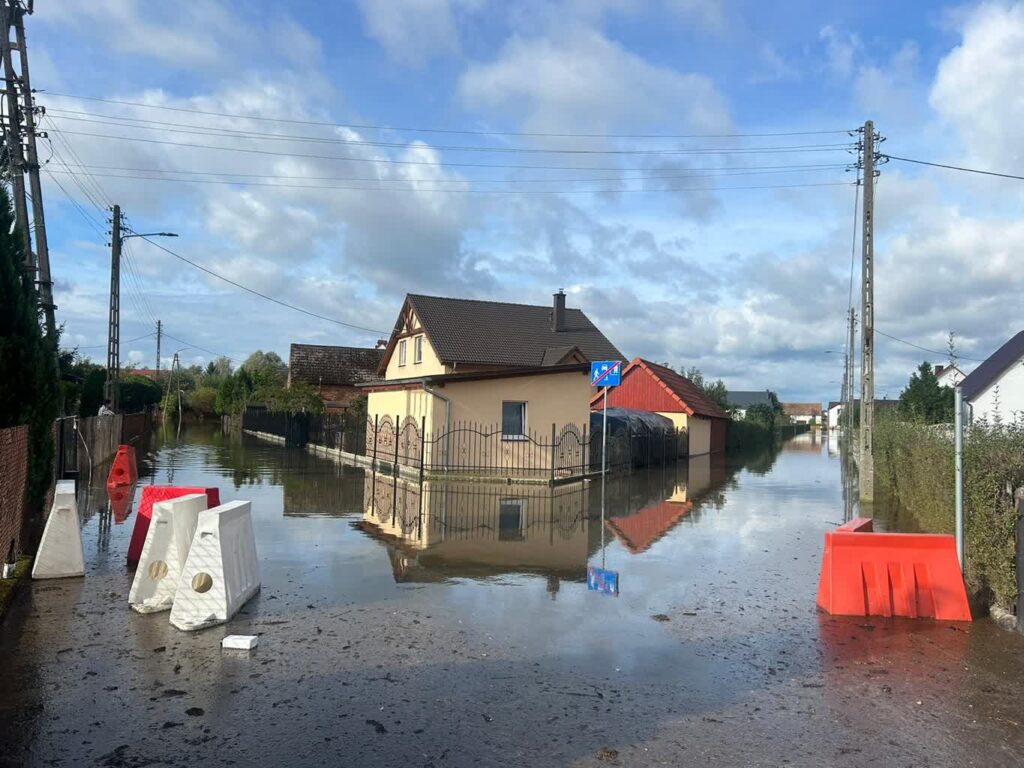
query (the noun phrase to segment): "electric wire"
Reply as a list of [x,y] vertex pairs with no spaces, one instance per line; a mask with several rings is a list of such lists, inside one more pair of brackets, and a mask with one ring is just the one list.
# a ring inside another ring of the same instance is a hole
[[[949,355],[949,351],[939,351],[927,348],[901,338],[889,334],[875,327],[875,332],[892,340],[928,353],[944,357]],[[984,362],[984,360],[965,356],[957,353],[957,359],[975,362]]]
[[[153,331],[147,334],[123,341],[123,343],[127,344],[153,337],[157,334]],[[94,345],[76,346],[75,349],[84,349],[107,348],[107,343]]]
[[[167,133],[271,141],[405,149],[410,146],[409,142],[381,141],[249,131],[248,130],[155,121],[139,121],[154,125],[126,123],[127,118],[112,121],[59,114],[59,110],[54,110],[56,119],[99,125]],[[732,148],[718,147],[635,149],[617,148],[613,149],[488,146],[479,146],[433,144],[429,146],[431,150],[457,152],[559,155],[667,155],[713,153],[749,150],[802,150],[824,148],[849,148],[850,142],[843,143],[792,145],[777,147]]]
[[185,113],[290,124],[366,130],[378,130],[448,134],[564,138],[608,138],[631,139],[654,138],[733,138],[841,134],[848,134],[851,129],[837,129],[779,132],[697,134],[636,134],[590,133],[519,132],[492,130],[447,129],[441,128],[390,126],[375,124],[341,123],[330,121],[303,120],[291,118],[275,118],[200,109],[151,104],[142,102],[46,91],[48,95],[66,98]]
[[162,335],[167,338],[186,345],[185,349],[196,349],[218,357],[222,357],[234,363],[239,361],[229,356],[203,347],[191,342],[179,338],[167,333],[166,331],[162,331]]
[[389,336],[390,332],[349,323],[308,310],[256,290],[218,273],[186,257],[143,235],[139,235],[140,238],[170,255],[220,280],[266,300],[309,316],[352,329],[361,331],[380,336]]
[[886,154],[882,154],[881,157],[886,159],[952,170],[990,176],[1019,180],[1024,180],[1024,176],[1012,174],[978,169],[915,159]]
[[[442,163],[432,160],[401,160],[392,158],[362,157],[347,155],[326,155],[310,153],[284,152],[247,147],[237,147],[184,142],[60,129],[56,133],[120,141],[128,141],[169,146],[251,154],[344,162],[356,162],[441,167]],[[727,150],[717,149],[686,152],[695,156],[715,154],[724,155],[811,153],[846,151],[849,145],[838,145],[834,147],[799,149],[782,147],[776,148],[747,148]],[[546,166],[542,165],[451,162],[444,162],[445,167],[499,168],[512,169],[565,170],[579,170],[570,166]],[[628,170],[641,171],[646,169],[611,166],[598,167],[589,166],[587,170]]]

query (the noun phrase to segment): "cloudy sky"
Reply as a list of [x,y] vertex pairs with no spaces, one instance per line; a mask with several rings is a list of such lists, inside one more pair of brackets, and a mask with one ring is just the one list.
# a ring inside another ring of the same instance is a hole
[[[119,202],[135,232],[174,231],[180,237],[157,241],[204,268],[328,319],[310,317],[240,290],[141,240],[129,240],[122,294],[123,361],[154,364],[156,318],[165,326],[164,365],[177,348],[186,362],[274,349],[286,358],[289,342],[370,345],[392,325],[406,291],[544,304],[563,287],[627,355],[698,366],[735,389],[773,388],[785,399],[826,400],[838,396],[848,302],[856,188],[848,131],[873,118],[892,155],[1024,175],[1024,5],[1007,3],[859,2],[692,0],[400,0],[152,3],[141,0],[38,1],[28,28],[34,86],[44,107],[45,198],[59,313],[67,342],[103,359],[110,266],[105,206]],[[876,327],[890,336],[941,352],[953,330],[964,358],[983,358],[1021,327],[1024,183],[891,161],[877,182]],[[877,393],[896,397],[916,363],[943,358],[879,336]]]

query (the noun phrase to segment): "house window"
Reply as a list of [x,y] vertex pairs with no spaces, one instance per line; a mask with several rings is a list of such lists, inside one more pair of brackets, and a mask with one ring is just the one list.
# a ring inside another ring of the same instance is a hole
[[405,366],[407,361],[407,341],[404,339],[399,342],[399,360],[398,362],[399,366]]
[[414,338],[414,363],[418,364],[422,362],[423,358],[423,351],[424,337],[421,335]]
[[524,499],[501,499],[499,508],[498,541],[522,541],[525,537]]
[[517,439],[526,437],[526,410],[527,406],[526,402],[510,401],[506,401],[502,403],[502,439]]

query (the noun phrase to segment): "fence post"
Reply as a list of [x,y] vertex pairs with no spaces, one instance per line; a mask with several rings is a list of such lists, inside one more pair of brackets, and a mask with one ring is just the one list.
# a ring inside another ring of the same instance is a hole
[[552,423],[551,430],[551,460],[550,481],[550,485],[554,486],[557,454],[556,437],[556,427],[555,423]]
[[393,472],[397,477],[398,473],[399,451],[400,432],[398,427],[400,416],[396,415],[394,434],[395,442],[394,459]]
[[419,479],[421,490],[421,500],[422,498],[422,486],[424,478],[425,456],[425,444],[426,446],[425,431],[426,418],[424,414],[421,418],[420,443],[420,456]]
[[588,454],[589,446],[589,442],[587,432],[587,425],[584,423],[581,450],[582,454],[581,475],[585,477],[589,472]]
[[376,471],[377,465],[377,450],[378,438],[379,418],[379,414],[375,414],[374,419],[373,449],[371,466],[374,471]]

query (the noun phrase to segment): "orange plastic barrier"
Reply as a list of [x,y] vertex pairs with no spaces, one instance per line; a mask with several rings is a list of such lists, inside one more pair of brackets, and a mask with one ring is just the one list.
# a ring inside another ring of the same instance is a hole
[[858,518],[825,534],[825,547],[816,605],[829,614],[845,615],[923,618],[957,621],[972,621],[966,592],[956,553],[954,537],[948,535],[885,533],[873,533],[871,518]]
[[125,522],[130,512],[130,508],[134,493],[134,485],[127,486],[119,486],[108,488],[108,498],[110,502],[113,519],[115,523],[120,525]]
[[152,508],[155,503],[191,494],[205,493],[208,501],[208,508],[211,509],[220,505],[219,488],[164,486],[143,486],[138,513],[131,537],[127,559],[129,566],[133,567],[138,564],[151,520],[152,516]]
[[121,445],[118,449],[110,470],[106,484],[108,488],[130,485],[138,480],[138,474],[135,451],[134,447],[127,445]]

